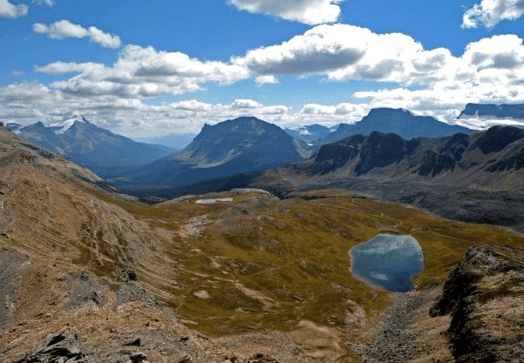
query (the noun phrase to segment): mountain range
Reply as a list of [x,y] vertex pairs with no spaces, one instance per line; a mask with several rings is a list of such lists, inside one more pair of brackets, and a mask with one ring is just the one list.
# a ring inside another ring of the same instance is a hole
[[[166,146],[140,143],[98,127],[82,116],[76,116],[56,125],[47,126],[40,122],[27,126],[12,124],[6,125],[11,131],[39,146],[58,153],[110,180],[120,187],[132,193],[140,191],[141,195],[146,195],[154,190],[161,190],[163,196],[176,195],[167,191],[174,188],[181,194],[187,190],[181,188],[214,179],[271,168],[306,158],[318,151],[321,145],[333,142],[354,134],[368,134],[373,131],[394,132],[405,138],[443,136],[459,132],[469,133],[469,129],[440,122],[430,117],[416,116],[406,110],[385,109],[373,109],[363,120],[352,125],[341,124],[335,131],[321,125],[310,125],[294,130],[283,130],[277,126],[252,117],[244,117],[204,126],[200,133],[182,150],[175,152]],[[160,141],[166,143],[173,138],[168,135]]]
[[473,117],[476,118],[487,118],[510,119],[524,119],[524,104],[504,104],[500,105],[490,104],[480,104],[468,103],[458,117],[458,119],[465,119]]
[[[332,144],[323,145],[313,159],[296,165],[311,174],[324,175],[330,173],[332,179],[338,173],[344,176],[349,175],[356,177],[367,175],[374,175],[393,180],[412,180],[416,178],[424,179],[428,177],[437,178],[442,183],[446,178],[455,185],[459,183],[470,186],[480,182],[480,175],[493,175],[497,172],[519,172],[524,166],[524,130],[509,126],[495,126],[485,131],[469,134],[460,133],[444,138],[414,139],[406,140],[393,133],[385,134],[374,131],[368,136],[356,135]],[[499,178],[483,178],[482,187],[499,187]]]
[[355,194],[365,195],[386,200],[411,204],[441,216],[470,222],[491,223],[507,226],[524,231],[524,214],[521,206],[524,202],[524,187],[521,182],[524,177],[524,130],[509,126],[496,126],[487,130],[469,134],[459,133],[450,137],[406,140],[397,135],[374,132],[367,136],[356,135],[332,144],[323,145],[314,157],[264,174],[249,182],[250,187],[265,188],[285,197],[308,190],[329,189],[343,189]]
[[[398,131],[409,137],[425,137],[433,135],[443,136],[459,132],[468,133],[472,130],[459,126],[453,126],[438,121],[432,117],[416,116],[405,110],[387,109],[377,109],[372,111],[363,120],[353,125],[340,125],[334,133],[328,128],[318,125],[306,126],[298,130],[283,130],[277,126],[252,117],[243,117],[218,123],[212,126],[206,124],[201,131],[186,148],[147,165],[124,174],[112,180],[118,187],[141,196],[150,195],[169,197],[192,192],[191,185],[197,191],[215,190],[219,183],[210,184],[209,180],[227,178],[240,173],[256,172],[305,159],[320,149],[320,145],[328,143],[333,139],[343,138],[348,133],[352,134],[360,131],[368,134],[375,129]],[[232,186],[231,182],[226,182],[223,188]]]
[[404,109],[377,108],[371,110],[362,120],[353,124],[340,124],[336,130],[322,138],[320,144],[326,144],[336,142],[353,135],[368,135],[374,131],[385,133],[393,133],[398,135],[405,139],[420,138],[418,137],[428,138],[448,136],[458,133],[469,133],[473,130],[457,125],[452,125],[442,122],[430,116],[421,116],[415,115],[409,111]]
[[27,126],[12,124],[6,125],[7,129],[36,145],[64,156],[78,164],[88,168],[106,178],[129,168],[147,164],[171,153],[173,149],[164,146],[139,143],[120,135],[115,134],[107,130],[94,125],[81,115],[77,115],[59,124],[47,126],[40,122]]

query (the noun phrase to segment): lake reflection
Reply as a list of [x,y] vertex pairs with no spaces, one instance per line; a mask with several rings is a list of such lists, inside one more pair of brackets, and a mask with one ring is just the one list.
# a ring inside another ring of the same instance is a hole
[[364,279],[389,291],[402,292],[410,291],[413,287],[411,278],[424,269],[424,261],[422,249],[418,243],[412,236],[384,235],[377,236],[368,242],[355,247],[349,251],[352,261],[351,271],[353,275]]

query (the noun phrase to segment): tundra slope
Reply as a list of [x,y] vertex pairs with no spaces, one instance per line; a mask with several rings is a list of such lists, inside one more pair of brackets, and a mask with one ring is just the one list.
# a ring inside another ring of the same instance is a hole
[[[0,361],[5,362],[54,362],[67,360],[73,362],[223,362],[236,356],[238,362],[272,362],[270,358],[261,354],[250,359],[250,355],[237,355],[234,349],[228,350],[199,333],[186,327],[172,310],[160,304],[149,288],[137,279],[136,269],[161,246],[163,234],[118,206],[117,203],[137,203],[121,197],[105,185],[99,177],[61,157],[27,143],[11,134],[0,122],[0,305]],[[282,348],[280,361],[311,360],[300,356],[300,349],[286,336],[273,335],[271,345]],[[110,202],[102,200],[99,196],[105,196]],[[292,360],[286,359],[286,354],[293,356]]]

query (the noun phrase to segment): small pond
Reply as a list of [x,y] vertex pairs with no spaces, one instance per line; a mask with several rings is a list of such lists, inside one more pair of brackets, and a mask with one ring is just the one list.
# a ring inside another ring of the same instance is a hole
[[424,259],[422,250],[419,244],[413,237],[404,235],[402,236],[381,234],[369,241],[355,247],[349,251],[352,260],[351,273],[355,276],[364,279],[389,291],[402,292],[407,292],[413,289],[412,277],[422,271],[424,267]]

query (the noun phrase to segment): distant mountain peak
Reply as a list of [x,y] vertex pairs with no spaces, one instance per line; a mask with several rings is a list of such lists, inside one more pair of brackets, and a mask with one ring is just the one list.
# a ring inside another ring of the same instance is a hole
[[172,157],[177,160],[203,167],[218,166],[229,162],[234,159],[238,160],[242,159],[249,163],[259,166],[264,165],[279,165],[283,163],[300,159],[300,154],[293,142],[293,138],[277,126],[254,117],[247,116],[228,120],[212,125],[205,124],[201,131],[186,148],[176,153]]
[[524,119],[524,104],[502,104],[498,105],[494,104],[484,104],[468,103],[458,117],[458,119],[479,118],[483,118],[510,119]]
[[323,144],[332,143],[347,137],[358,134],[369,135],[374,131],[378,131],[384,133],[394,133],[408,140],[413,138],[426,137],[424,138],[449,136],[459,132],[466,133],[472,132],[472,130],[456,125],[452,125],[438,120],[430,116],[417,115],[408,110],[402,108],[398,109],[383,107],[373,109],[360,121],[353,124],[340,124],[336,131],[325,137],[322,141]]

